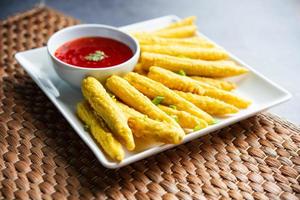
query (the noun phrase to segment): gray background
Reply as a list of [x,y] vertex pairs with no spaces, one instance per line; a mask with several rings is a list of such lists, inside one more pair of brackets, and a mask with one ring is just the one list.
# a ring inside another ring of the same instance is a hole
[[[67,14],[79,19],[83,22],[92,23],[102,23],[117,26],[124,25],[140,21],[165,15],[173,14],[183,17],[193,15],[198,17],[198,24],[201,32],[202,32],[269,78],[275,82],[281,85],[292,93],[293,99],[270,110],[275,113],[297,124],[300,124],[300,34],[300,0],[253,0],[249,1],[233,0],[212,0],[208,1],[200,0],[178,0],[174,1],[160,0],[113,0],[109,1],[85,0],[59,0],[47,0],[46,4]],[[3,19],[10,15],[30,8],[40,1],[31,0],[0,0],[0,19]]]

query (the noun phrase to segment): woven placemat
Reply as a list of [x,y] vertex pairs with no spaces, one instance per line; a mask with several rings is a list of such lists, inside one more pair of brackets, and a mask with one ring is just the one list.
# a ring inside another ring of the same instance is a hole
[[47,8],[37,8],[7,19],[0,24],[0,171],[0,199],[131,199],[207,199],[296,199],[300,198],[299,174],[300,170],[300,129],[290,123],[268,114],[261,114],[203,137],[194,141],[117,170],[111,170],[103,168],[90,151],[43,93],[16,62],[13,55],[17,52],[45,45],[48,37],[54,32],[64,27],[78,23],[78,21]]

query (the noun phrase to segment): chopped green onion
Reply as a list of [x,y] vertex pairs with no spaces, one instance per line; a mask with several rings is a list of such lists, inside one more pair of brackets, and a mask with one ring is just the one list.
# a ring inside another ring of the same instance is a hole
[[158,105],[164,100],[164,97],[162,96],[156,96],[152,101],[153,104]]
[[177,107],[174,105],[169,105],[170,108],[177,110]]
[[178,70],[178,74],[184,76],[186,76],[186,74],[184,70],[180,70],[179,72]]
[[220,122],[218,119],[215,119],[213,123],[211,124],[216,124]]
[[171,115],[172,118],[177,122],[179,122],[178,116],[174,115]]
[[90,129],[91,128],[87,125],[83,125],[85,126],[83,127],[86,132],[87,130],[87,133]]
[[102,51],[98,50],[93,53],[91,53],[86,56],[85,55],[85,59],[89,61],[93,61],[95,62],[103,60],[106,56],[107,57],[105,53]]
[[143,121],[146,121],[148,117],[145,115],[143,117]]
[[202,129],[201,125],[199,124],[195,126],[193,130],[193,131],[197,131]]
[[114,94],[108,93],[113,100],[116,100],[116,96]]
[[116,96],[114,94],[110,93],[108,93],[111,98],[115,101],[117,101]]

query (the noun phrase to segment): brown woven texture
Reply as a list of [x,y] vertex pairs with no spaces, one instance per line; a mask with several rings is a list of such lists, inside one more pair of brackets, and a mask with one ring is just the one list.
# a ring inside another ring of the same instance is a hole
[[135,163],[117,170],[104,169],[91,152],[43,93],[16,62],[13,55],[17,52],[45,45],[48,37],[54,32],[64,27],[78,23],[78,21],[47,8],[36,8],[25,13],[17,15],[1,22],[0,27],[0,137],[0,199],[231,199],[298,199],[300,195],[299,175],[300,169],[300,160],[299,156],[300,144],[300,129],[291,124],[269,114],[261,114],[186,144]]

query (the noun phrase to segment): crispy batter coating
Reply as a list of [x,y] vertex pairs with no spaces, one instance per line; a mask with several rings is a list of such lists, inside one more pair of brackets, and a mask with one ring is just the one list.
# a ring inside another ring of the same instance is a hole
[[135,152],[139,152],[155,147],[159,146],[164,143],[162,143],[157,141],[158,140],[152,137],[142,136],[144,137],[136,137],[135,140],[136,145]]
[[142,136],[146,136],[146,135],[153,138],[157,141],[169,144],[179,144],[182,140],[184,137],[184,131],[178,131],[179,129],[167,123],[160,122],[149,118],[144,118],[132,117],[128,119],[128,123],[131,128],[135,133],[139,132],[143,134]]
[[112,99],[98,80],[92,77],[88,77],[82,80],[82,90],[83,96],[87,99],[91,106],[96,112],[99,116],[103,118],[103,119],[111,130],[114,135],[123,142],[128,150],[133,150],[135,147],[133,136],[131,131],[127,123],[126,118],[123,113]]
[[[144,118],[148,117],[147,115],[143,114],[140,112],[136,110],[121,102],[117,100],[116,101],[116,102],[119,107],[127,118],[133,117]],[[137,136],[140,137],[139,132]]]
[[177,144],[181,142],[185,135],[185,133],[177,128],[168,123],[165,123],[161,122],[151,119],[145,115],[135,110],[120,102],[117,102],[118,105],[125,114],[127,115],[128,119],[128,123],[131,129],[136,137],[145,137],[143,136],[155,138],[155,140],[160,142],[172,144]]
[[175,118],[179,121],[178,122],[182,128],[195,129],[193,128],[197,127],[201,129],[204,128],[208,126],[207,122],[194,116],[191,114],[185,111],[178,110],[162,105],[158,105],[158,107],[169,115],[172,116],[177,117]]
[[167,46],[171,45],[182,46],[192,46],[197,47],[210,48],[214,47],[214,44],[204,39],[200,38],[161,38],[149,33],[133,33],[132,35],[138,40],[141,45],[162,45]]
[[167,38],[184,38],[191,37],[195,35],[197,31],[197,27],[194,25],[189,25],[187,26],[183,26],[175,28],[169,29],[159,30],[151,33],[153,34],[160,37]]
[[187,75],[207,76],[210,77],[225,77],[239,75],[247,72],[248,70],[245,68],[237,66],[234,62],[230,61],[207,61],[196,59],[182,58],[166,55],[153,53],[143,52],[141,55],[141,62],[144,69],[147,70],[152,66],[159,66],[166,69],[176,72],[180,70],[184,70]]
[[207,96],[201,96],[196,94],[181,92],[183,91],[174,91],[182,97],[191,102],[195,105],[208,113],[212,115],[223,116],[225,115],[237,113],[239,110],[239,109],[232,105],[226,103],[217,99],[212,98]]
[[164,98],[162,104],[173,105],[174,105],[179,109],[177,110],[182,110],[188,112],[193,115],[201,119],[205,120],[209,124],[214,122],[214,120],[210,115],[203,111],[174,92],[162,84],[158,82],[152,80],[146,77],[133,72],[129,72],[124,78],[132,85],[138,90],[150,98],[154,98],[157,96],[163,96]]
[[88,126],[91,133],[95,139],[101,146],[107,155],[108,155],[113,159],[119,161],[123,160],[125,154],[123,149],[122,146],[107,129],[105,126],[104,122],[101,118],[96,116],[87,101],[84,101],[77,104],[77,114],[80,119]]
[[173,72],[159,67],[152,66],[149,70],[148,77],[152,79],[153,80],[160,82],[169,88],[187,92],[190,92],[200,94],[204,94],[205,91],[203,87],[202,88],[199,84],[195,84],[195,81],[187,77],[184,77]]
[[[158,67],[151,67],[149,72],[148,75],[150,78],[154,80],[162,83],[166,86],[171,89],[187,92],[189,92],[201,95],[207,96],[221,100],[227,103],[235,106],[238,108],[247,108],[251,103],[250,101],[240,97],[234,94],[224,90],[219,89],[208,84],[197,81],[191,78],[186,76],[182,76],[165,69]],[[200,87],[203,90],[199,90]]]
[[144,52],[149,52],[153,53],[164,54],[174,56],[191,58],[195,59],[210,60],[221,60],[226,59],[228,58],[228,54],[223,50],[219,48],[208,48],[198,47],[184,46],[180,46],[152,45],[142,45],[141,47],[141,51]]
[[142,68],[142,64],[141,63],[137,63],[136,66],[135,66],[133,71],[142,75],[146,75],[148,73]]
[[221,89],[219,89],[210,85],[209,84],[197,81],[195,83],[200,85],[201,86],[205,89],[204,96],[208,96],[213,98],[218,99],[234,106],[240,109],[242,109],[246,108],[251,105],[251,101],[241,97],[231,92],[226,91]]
[[223,90],[230,91],[236,88],[236,84],[232,82],[220,79],[218,79],[203,77],[195,76],[191,76],[192,79],[199,81],[203,83],[206,83],[210,85]]
[[219,89],[204,83],[200,83],[202,87],[206,88],[205,89],[205,93],[203,95],[218,99],[234,106],[240,109],[244,109],[251,105],[251,101],[236,95],[236,94],[223,90]]
[[177,122],[158,108],[157,106],[152,103],[150,99],[149,99],[140,92],[127,81],[119,76],[113,75],[106,80],[106,84],[107,88],[111,91],[124,102],[128,105],[140,112],[145,114],[152,119],[164,122],[169,123],[172,125],[181,129]]
[[176,28],[184,26],[192,25],[194,24],[196,20],[196,16],[189,16],[191,17],[187,17],[177,22],[172,23],[165,28],[159,30],[162,30]]

